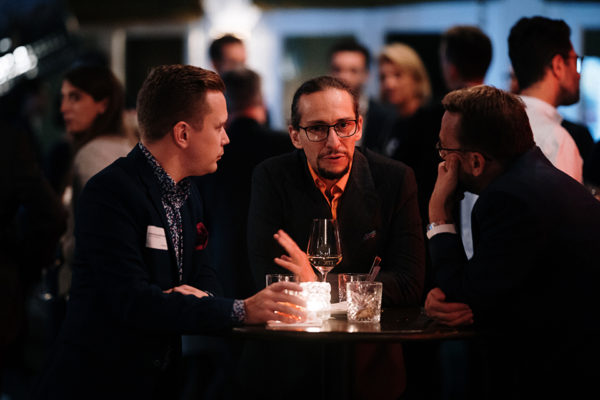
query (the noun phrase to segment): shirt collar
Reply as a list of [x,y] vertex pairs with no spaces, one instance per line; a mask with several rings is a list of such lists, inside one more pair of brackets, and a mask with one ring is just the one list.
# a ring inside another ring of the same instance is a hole
[[521,95],[521,97],[525,104],[528,109],[533,112],[543,114],[554,121],[559,124],[562,122],[563,118],[558,111],[554,106],[538,98],[529,96]]
[[183,178],[179,183],[175,183],[171,176],[166,172],[155,158],[145,146],[139,141],[138,146],[146,158],[152,169],[156,178],[157,178],[162,195],[165,196],[174,204],[179,208],[185,201],[189,195],[191,184],[190,178]]
[[[339,192],[343,192],[347,184],[352,166],[352,162],[350,162],[349,168],[347,173],[342,176],[332,187],[331,192],[334,193],[335,191]],[[325,194],[326,187],[327,187],[326,183],[321,179],[313,169],[307,159],[307,164],[311,175],[316,186]]]

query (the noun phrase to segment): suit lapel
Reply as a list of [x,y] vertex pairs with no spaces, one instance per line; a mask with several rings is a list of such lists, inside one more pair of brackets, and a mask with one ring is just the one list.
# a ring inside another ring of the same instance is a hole
[[167,239],[167,243],[169,254],[171,261],[171,269],[173,280],[176,284],[179,280],[178,275],[176,254],[173,245],[173,240],[164,208],[162,203],[159,185],[152,169],[147,159],[137,145],[136,145],[130,154],[138,167],[140,178],[146,188],[148,196],[149,196],[157,214],[158,214]]
[[[348,263],[357,264],[357,257],[372,260],[376,252],[377,236],[381,234],[380,229],[381,216],[379,207],[380,203],[368,162],[365,156],[357,149],[354,154],[352,169],[346,188],[340,200],[338,212],[338,221],[342,236],[347,236],[342,239],[347,248],[343,250],[348,256]],[[369,261],[363,261],[367,269]],[[340,267],[339,272],[343,272]]]

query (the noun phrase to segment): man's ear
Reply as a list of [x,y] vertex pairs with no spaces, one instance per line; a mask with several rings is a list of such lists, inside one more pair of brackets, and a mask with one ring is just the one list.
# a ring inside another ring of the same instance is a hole
[[565,60],[562,55],[558,54],[556,54],[552,59],[550,68],[552,72],[552,73],[557,79],[561,79],[566,69],[566,64]]
[[186,148],[189,146],[190,132],[190,127],[187,123],[183,121],[179,121],[173,126],[172,130],[172,134],[173,140],[176,145],[181,148]]
[[357,132],[353,136],[355,140],[356,141],[360,140],[361,136],[362,138],[362,133],[363,119],[361,115],[359,115],[357,121]]
[[302,149],[303,147],[299,137],[300,133],[300,131],[296,129],[291,125],[289,125],[288,128],[289,133],[293,146],[298,149]]
[[480,152],[469,152],[469,162],[471,170],[472,175],[476,177],[480,176],[483,172],[485,168],[487,160],[483,156]]

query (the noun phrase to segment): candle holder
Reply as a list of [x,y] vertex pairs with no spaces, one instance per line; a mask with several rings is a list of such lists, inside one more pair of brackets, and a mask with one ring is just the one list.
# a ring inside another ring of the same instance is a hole
[[307,321],[322,321],[330,318],[331,285],[327,282],[301,282],[300,285],[304,290],[299,294],[306,301]]

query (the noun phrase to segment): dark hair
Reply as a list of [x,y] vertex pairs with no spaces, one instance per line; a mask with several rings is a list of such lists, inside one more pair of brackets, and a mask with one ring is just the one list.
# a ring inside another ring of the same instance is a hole
[[353,100],[353,106],[356,118],[359,114],[359,102],[357,93],[341,80],[337,78],[329,76],[322,76],[308,80],[303,83],[296,91],[293,97],[291,108],[291,124],[294,129],[298,129],[301,116],[298,109],[298,104],[301,96],[323,91],[327,89],[336,89],[348,92],[351,96]]
[[124,134],[123,116],[124,106],[124,88],[109,68],[98,66],[83,65],[74,68],[65,73],[64,80],[69,82],[70,84],[88,94],[97,102],[107,100],[107,106],[105,111],[96,117],[90,129],[86,132],[82,132],[76,139],[76,147],[80,147],[96,137],[105,134],[120,135]]
[[261,77],[255,72],[246,68],[241,68],[225,72],[222,77],[226,89],[225,94],[228,112],[231,113],[242,111],[249,107],[262,104],[261,83]]
[[342,52],[357,52],[363,54],[366,69],[369,70],[371,63],[371,56],[369,50],[364,46],[359,43],[354,39],[348,39],[338,42],[330,49],[329,56],[330,61],[335,53]]
[[[145,80],[137,96],[137,113],[140,130],[142,137],[150,141],[158,140],[164,137],[178,121],[185,121],[201,129],[203,120],[208,108],[205,103],[205,99],[207,91],[217,91],[224,92],[225,88],[222,80],[215,72],[188,65],[163,65],[153,69]],[[198,109],[203,110],[198,114]]]
[[233,44],[238,44],[243,45],[242,40],[235,36],[231,34],[225,34],[225,35],[217,39],[212,42],[209,48],[209,55],[213,63],[221,62],[223,55],[223,48],[228,45]]
[[570,27],[562,20],[554,20],[543,17],[538,16],[530,18],[521,18],[512,28],[508,39],[509,53],[515,75],[521,89],[526,89],[543,78],[546,69],[550,64],[553,57],[558,54],[566,58],[572,48],[570,40]]
[[461,114],[461,122],[458,140],[463,147],[480,151],[504,164],[506,164],[535,146],[533,135],[525,109],[525,105],[519,97],[502,90],[490,86],[481,85],[454,91],[446,95],[442,101],[443,107],[449,112]]
[[461,78],[465,80],[483,79],[484,78],[492,58],[492,44],[488,36],[476,26],[455,26],[446,31],[442,37],[442,49],[446,60],[455,66]]

